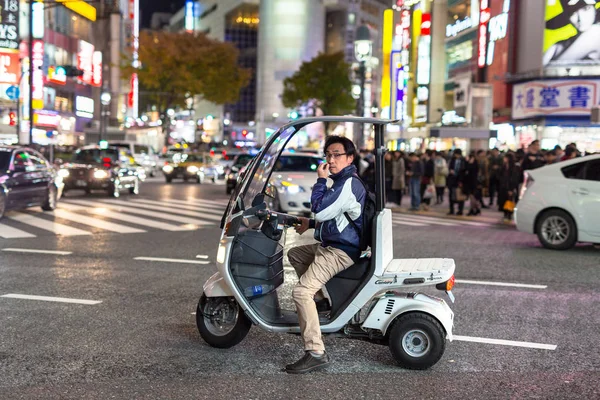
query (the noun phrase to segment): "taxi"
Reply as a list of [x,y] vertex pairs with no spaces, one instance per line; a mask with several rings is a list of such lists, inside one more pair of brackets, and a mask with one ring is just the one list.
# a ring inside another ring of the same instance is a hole
[[207,177],[214,180],[214,176],[211,176],[213,167],[213,160],[208,154],[202,153],[174,153],[169,159],[162,168],[163,173],[167,183],[171,183],[173,179],[183,179],[184,182],[191,181],[202,184]]

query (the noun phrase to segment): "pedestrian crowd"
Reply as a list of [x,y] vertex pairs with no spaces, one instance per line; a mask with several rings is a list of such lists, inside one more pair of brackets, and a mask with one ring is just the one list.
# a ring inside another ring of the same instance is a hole
[[[449,206],[448,215],[464,215],[465,203],[469,204],[468,216],[475,216],[481,214],[481,209],[497,207],[499,212],[504,212],[504,221],[510,221],[517,201],[519,189],[524,180],[524,172],[547,165],[581,156],[575,143],[571,143],[564,149],[557,145],[553,150],[542,150],[538,140],[534,140],[526,149],[502,152],[498,149],[472,151],[465,157],[461,149],[456,149],[451,152],[428,150],[422,153],[397,151],[385,153],[385,177],[386,207],[401,206],[404,195],[410,196],[410,211],[429,210],[431,205],[441,205],[447,195]],[[373,189],[374,183],[374,155],[363,151],[356,164],[363,180]]]

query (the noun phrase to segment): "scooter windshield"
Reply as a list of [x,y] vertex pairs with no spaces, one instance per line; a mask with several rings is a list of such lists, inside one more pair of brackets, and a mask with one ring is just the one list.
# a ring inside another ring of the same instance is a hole
[[280,133],[273,141],[266,144],[265,147],[257,157],[258,166],[253,166],[254,172],[251,177],[249,174],[246,178],[251,180],[243,197],[244,203],[247,207],[251,204],[256,196],[263,192],[274,168],[276,162],[289,141],[296,132],[296,127],[290,127]]

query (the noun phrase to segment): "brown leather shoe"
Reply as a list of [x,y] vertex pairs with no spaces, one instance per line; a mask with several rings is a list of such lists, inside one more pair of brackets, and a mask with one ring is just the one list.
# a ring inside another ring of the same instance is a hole
[[287,373],[294,374],[302,374],[317,370],[322,369],[328,366],[330,362],[328,354],[324,353],[321,357],[316,357],[312,355],[310,351],[306,351],[304,356],[299,360],[295,363],[286,365],[285,370]]

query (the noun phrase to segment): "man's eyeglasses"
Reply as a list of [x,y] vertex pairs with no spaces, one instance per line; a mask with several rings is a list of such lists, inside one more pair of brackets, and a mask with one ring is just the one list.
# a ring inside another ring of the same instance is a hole
[[347,153],[324,153],[323,155],[325,159],[329,160],[332,159],[337,159],[341,156],[343,155],[347,155]]

